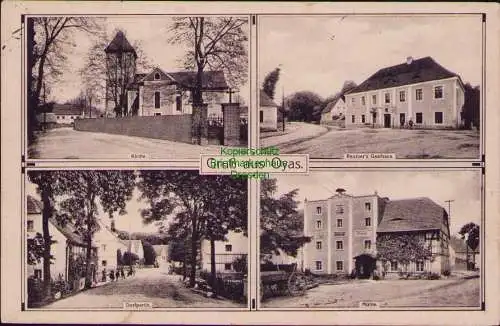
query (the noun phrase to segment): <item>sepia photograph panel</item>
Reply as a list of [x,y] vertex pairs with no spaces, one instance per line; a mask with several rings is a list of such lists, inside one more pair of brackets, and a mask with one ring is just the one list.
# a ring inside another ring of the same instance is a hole
[[84,16],[35,16],[26,18],[26,49],[27,129],[26,150],[28,159],[197,159],[201,153],[217,153],[223,146],[248,145],[249,66],[249,16],[222,16],[116,15],[106,17]]
[[344,15],[263,15],[258,18],[258,60],[260,147],[278,146],[282,153],[307,153],[312,158],[348,158],[348,154],[365,153],[386,153],[395,155],[395,159],[480,159],[480,94],[482,87],[483,22],[481,14],[445,15],[399,15],[385,14],[373,15],[348,14]]
[[126,170],[106,169],[49,170],[31,169],[26,172],[25,196],[26,210],[23,231],[25,242],[25,306],[29,310],[145,310],[166,308],[171,309],[247,309],[248,267],[248,201],[247,182],[226,176],[200,176],[196,170]]
[[457,170],[450,169],[432,170],[389,169],[355,170],[315,171],[306,176],[285,175],[262,181],[260,195],[260,271],[259,278],[261,309],[359,309],[363,310],[374,309],[481,309],[481,273],[480,230],[482,226],[482,177],[480,169]]

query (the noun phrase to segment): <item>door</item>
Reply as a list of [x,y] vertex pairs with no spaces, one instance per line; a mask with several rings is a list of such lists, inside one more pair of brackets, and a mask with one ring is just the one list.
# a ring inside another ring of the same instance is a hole
[[390,128],[391,126],[391,114],[384,114],[384,128]]
[[405,113],[400,113],[400,123],[401,127],[404,127],[405,123]]

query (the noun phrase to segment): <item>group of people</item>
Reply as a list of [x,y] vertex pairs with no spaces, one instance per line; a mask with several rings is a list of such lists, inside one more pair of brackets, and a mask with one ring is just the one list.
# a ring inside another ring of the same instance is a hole
[[135,274],[135,270],[131,265],[127,271],[124,270],[126,269],[122,266],[118,266],[116,270],[110,270],[108,274],[105,267],[102,271],[102,277],[101,281],[106,283],[108,276],[110,281],[116,281],[121,277],[123,280],[127,277],[134,276]]

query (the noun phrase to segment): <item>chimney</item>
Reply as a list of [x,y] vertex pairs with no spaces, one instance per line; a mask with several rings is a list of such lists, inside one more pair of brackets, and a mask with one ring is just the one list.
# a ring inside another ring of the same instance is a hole
[[413,62],[413,58],[414,57],[410,56],[406,58],[406,63],[409,65]]

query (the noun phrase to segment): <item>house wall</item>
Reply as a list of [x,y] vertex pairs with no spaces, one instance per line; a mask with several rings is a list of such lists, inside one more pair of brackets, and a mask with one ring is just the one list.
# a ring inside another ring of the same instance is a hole
[[[66,237],[56,228],[49,222],[49,232],[55,242],[51,246],[51,253],[54,258],[50,267],[50,272],[53,279],[57,278],[60,273],[65,280],[67,274],[66,257]],[[43,230],[42,223],[42,214],[27,214],[26,221],[33,221],[33,230],[27,230],[27,240],[35,237],[37,232],[42,234]],[[26,264],[27,268],[27,275],[30,276],[35,274],[35,270],[39,270],[42,278],[43,278],[43,258],[37,265],[30,265]]]
[[[247,257],[248,251],[248,238],[243,235],[243,233],[229,232],[227,236],[227,241],[215,241],[216,267],[216,272],[229,272],[234,271],[232,264],[235,259],[243,256]],[[211,271],[210,246],[210,240],[203,240],[201,243],[201,261],[203,270]],[[231,251],[227,251],[226,245],[231,245]]]
[[[161,80],[159,81],[145,81],[144,84],[142,94],[142,107],[139,108],[140,114],[142,116],[169,115],[183,114],[176,110],[176,105],[177,87],[170,81]],[[155,92],[160,92],[160,108],[155,108]]]
[[[329,256],[329,249],[328,245],[329,241],[328,222],[328,200],[319,200],[317,201],[304,201],[304,234],[311,237],[311,241],[304,245],[304,268],[309,269],[313,272],[319,274],[328,274]],[[316,243],[321,240],[321,249],[317,249]],[[317,261],[321,262],[321,269],[318,269],[316,265]],[[321,220],[321,227],[318,227],[317,222]],[[316,208],[321,207],[321,211],[319,214]]]
[[[391,127],[400,127],[400,115],[404,114],[405,126],[411,118],[414,123],[414,127],[433,128],[458,128],[461,124],[461,119],[460,114],[464,101],[464,92],[458,80],[455,76],[454,78],[432,81],[399,87],[376,90],[365,92],[345,95],[346,99],[346,127],[353,127],[365,125],[372,125],[373,120],[370,108],[377,108],[377,115],[375,121],[375,126],[380,127],[384,126],[384,114],[390,114]],[[434,86],[443,86],[443,98],[439,99],[434,98]],[[439,124],[435,122],[435,112],[443,112],[443,122]],[[416,94],[416,89],[422,89],[423,99],[417,101]],[[422,113],[422,123],[417,123],[416,116],[417,113]],[[400,92],[405,91],[405,102],[400,102]],[[385,103],[385,95],[387,92],[390,97],[390,103]],[[362,104],[362,97],[365,96],[365,105]],[[376,103],[373,102],[373,95],[376,95]],[[362,122],[362,115],[365,115],[365,123]],[[352,119],[353,114],[355,118],[353,123]]]
[[[271,106],[261,106],[259,116],[259,121],[261,130],[262,129],[277,130],[277,107]],[[261,115],[263,119],[260,119]]]
[[75,121],[74,130],[106,133],[159,139],[191,143],[191,129],[192,119],[191,115],[186,115],[150,116],[141,117],[135,116],[131,117],[111,118],[83,119],[79,119]]
[[333,117],[334,115],[337,116],[344,115],[345,113],[345,104],[344,100],[341,99],[337,101],[337,102],[334,106],[331,111]]
[[103,226],[102,226],[100,230],[95,233],[94,238],[94,244],[97,248],[98,264],[98,270],[99,272],[104,268],[109,271],[110,270],[115,270],[117,267],[117,250],[120,249],[122,255],[128,250],[127,246],[108,230]]

